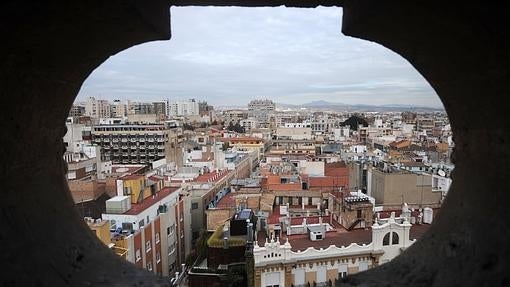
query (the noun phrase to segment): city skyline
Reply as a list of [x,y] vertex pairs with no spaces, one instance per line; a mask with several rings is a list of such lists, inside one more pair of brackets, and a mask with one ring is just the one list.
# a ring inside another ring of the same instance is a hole
[[142,101],[198,99],[217,106],[244,105],[254,99],[271,99],[277,103],[302,104],[320,100],[351,105],[356,104],[385,105],[394,104],[427,107],[442,108],[442,104],[435,92],[421,75],[402,57],[377,44],[341,35],[341,9],[321,7],[314,9],[282,8],[248,8],[172,7],[172,39],[168,41],[158,41],[136,46],[113,56],[94,71],[84,83],[76,100],[82,101],[91,96],[101,99],[113,99]]

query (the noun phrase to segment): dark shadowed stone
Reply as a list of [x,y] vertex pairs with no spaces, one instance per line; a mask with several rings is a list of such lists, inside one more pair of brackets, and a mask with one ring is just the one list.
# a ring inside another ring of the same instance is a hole
[[[0,259],[5,263],[0,276],[1,286],[168,286],[168,282],[134,266],[117,257],[99,242],[74,210],[64,175],[62,140],[65,130],[64,121],[82,83],[90,73],[110,56],[137,44],[170,38],[169,2],[131,0],[19,1],[5,0],[0,5],[2,43],[0,50],[1,140],[0,144],[2,185],[0,204]],[[441,98],[451,120],[456,145],[454,157],[456,168],[453,174],[453,183],[443,209],[428,232],[401,256],[387,264],[349,278],[345,286],[501,286],[509,284],[506,260],[510,257],[508,215],[509,192],[506,183],[508,176],[510,125],[507,106],[502,102],[510,96],[509,57],[509,11],[505,4],[434,1],[347,0],[343,1],[174,1],[179,5],[208,5],[273,6],[282,5],[306,7],[344,5],[343,34],[376,42],[402,55],[426,78]]]

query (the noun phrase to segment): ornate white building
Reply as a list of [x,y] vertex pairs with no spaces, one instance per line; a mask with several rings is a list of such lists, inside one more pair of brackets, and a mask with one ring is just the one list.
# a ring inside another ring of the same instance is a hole
[[304,250],[293,250],[291,242],[295,240],[291,236],[283,240],[272,238],[268,240],[261,246],[256,242],[254,246],[255,278],[255,286],[276,286],[280,287],[291,286],[328,286],[340,278],[366,270],[387,262],[394,258],[415,242],[416,239],[410,241],[410,230],[412,226],[405,217],[397,217],[392,213],[391,218],[381,219],[371,227],[372,242],[368,244],[359,244],[354,242],[347,246],[341,246],[331,245],[317,248],[318,241],[301,237],[297,240],[311,240],[315,247],[309,247]]

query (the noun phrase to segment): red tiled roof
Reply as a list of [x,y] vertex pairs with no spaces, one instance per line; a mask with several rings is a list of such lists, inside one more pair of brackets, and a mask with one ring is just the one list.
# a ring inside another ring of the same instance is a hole
[[224,178],[224,177],[228,175],[228,170],[222,170],[222,171],[206,173],[199,176],[193,181],[195,182],[217,182]]
[[131,205],[131,209],[124,213],[124,214],[129,215],[135,215],[139,214],[148,208],[159,202],[160,200],[178,190],[178,188],[173,188],[167,187],[162,189],[153,197],[149,197],[145,199],[142,203],[134,204]]
[[[303,251],[310,247],[318,249],[323,248],[327,248],[331,245],[334,245],[338,247],[344,246],[348,246],[352,243],[355,243],[359,245],[366,244],[370,244],[372,241],[372,232],[371,228],[361,229],[357,229],[350,231],[348,231],[338,225],[335,224],[335,230],[328,232],[323,240],[315,241],[311,241],[308,234],[302,234],[286,236],[285,233],[280,239],[280,243],[284,244],[287,236],[292,247],[291,251]],[[422,237],[431,226],[427,224],[423,224],[419,225],[413,225],[410,230],[410,239],[418,239]],[[259,232],[257,235],[257,242],[259,246],[265,246],[265,239],[267,236],[265,232]]]
[[325,237],[323,240],[315,241],[311,241],[308,234],[304,234],[294,235],[288,236],[293,251],[305,250],[309,247],[320,248],[327,248],[331,245],[334,245],[338,247],[350,245],[352,243],[356,243],[360,245],[364,244],[368,244],[372,242],[372,233],[371,229],[358,229],[351,231],[347,231],[344,229],[337,229],[337,231],[327,232]]
[[219,208],[226,208],[235,207],[235,199],[234,194],[230,193],[228,193],[222,198],[221,198],[216,207]]
[[281,208],[278,207],[274,208],[272,213],[271,214],[268,218],[267,223],[270,224],[275,224],[279,223],[279,218],[281,217],[280,213],[280,209]]

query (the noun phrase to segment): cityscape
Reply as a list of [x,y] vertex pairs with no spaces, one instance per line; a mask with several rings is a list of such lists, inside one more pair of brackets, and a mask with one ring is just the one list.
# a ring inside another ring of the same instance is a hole
[[201,99],[163,99],[159,101],[108,100],[90,97],[73,104],[66,122],[67,132],[64,137],[66,174],[75,209],[101,241],[119,257],[168,281],[173,286],[336,286],[347,276],[385,264],[407,249],[426,232],[437,215],[452,181],[450,175],[454,167],[450,159],[454,146],[451,127],[445,111],[441,109],[404,106],[361,106],[334,104],[324,101],[298,105],[279,103],[267,98],[252,99],[244,106],[214,106]]
[[491,3],[420,1],[230,1],[77,1],[2,1],[4,36],[1,89],[3,130],[1,143],[3,187],[0,211],[2,268],[0,286],[195,287],[349,287],[510,286],[507,260],[510,256],[507,240],[510,236],[507,185],[510,137],[506,101],[509,91],[510,5]]

